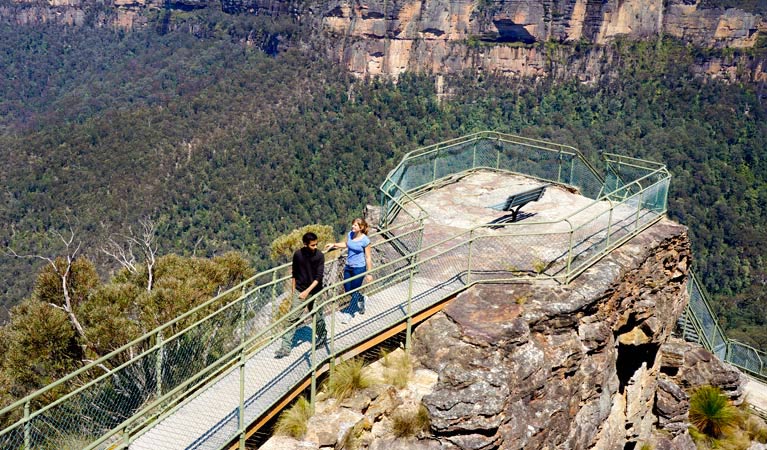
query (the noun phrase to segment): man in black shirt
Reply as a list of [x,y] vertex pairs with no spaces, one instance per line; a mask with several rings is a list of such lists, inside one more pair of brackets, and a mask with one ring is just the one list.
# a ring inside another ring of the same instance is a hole
[[[308,298],[319,293],[322,288],[322,284],[324,272],[324,254],[317,249],[318,239],[317,235],[311,232],[303,234],[302,241],[305,246],[293,253],[292,266],[292,290],[291,294],[292,298],[291,311],[295,309]],[[281,347],[275,354],[275,358],[283,358],[290,353],[297,323],[301,318],[301,311],[297,311],[287,318],[288,329],[283,336]],[[318,346],[325,344],[327,336],[324,314],[321,306],[317,311],[316,328],[317,335],[316,342]],[[314,306],[314,299],[307,305],[310,311]]]

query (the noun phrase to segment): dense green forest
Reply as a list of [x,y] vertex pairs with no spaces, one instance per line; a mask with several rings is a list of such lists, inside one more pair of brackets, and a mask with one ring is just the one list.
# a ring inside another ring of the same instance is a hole
[[[0,244],[19,253],[54,256],[63,250],[49,230],[73,230],[104,280],[117,266],[98,250],[108,236],[124,232],[144,217],[156,221],[160,254],[215,256],[237,249],[257,268],[269,266],[269,242],[278,235],[309,223],[327,223],[339,230],[368,203],[375,203],[378,184],[404,153],[415,148],[479,130],[491,129],[573,145],[595,160],[601,150],[667,162],[673,175],[669,215],[689,226],[699,273],[728,326],[738,338],[767,348],[764,248],[767,219],[767,103],[764,86],[719,82],[692,74],[691,63],[706,52],[668,39],[661,42],[617,42],[618,62],[598,85],[548,80],[531,81],[473,74],[447,78],[451,95],[438,101],[432,77],[407,73],[397,81],[354,79],[309,44],[293,45],[295,24],[266,21],[259,17],[234,17],[212,14],[208,28],[193,34],[154,26],[130,33],[88,28],[76,29],[47,26],[23,30],[0,24],[0,62],[5,74],[0,80],[0,183],[4,189],[0,206]],[[3,256],[0,315],[31,293],[40,261]],[[243,46],[240,39],[252,30],[259,30],[259,46]],[[556,45],[541,50],[557,52]]]

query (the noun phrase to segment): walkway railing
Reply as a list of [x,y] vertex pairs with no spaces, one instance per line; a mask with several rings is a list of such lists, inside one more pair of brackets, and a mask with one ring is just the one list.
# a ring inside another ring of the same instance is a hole
[[711,308],[706,294],[695,276],[691,274],[688,286],[690,301],[682,319],[683,336],[686,340],[697,342],[712,352],[720,359],[729,363],[763,381],[767,380],[767,353],[748,345],[728,338],[719,325],[716,317]]
[[[607,253],[664,216],[670,176],[663,165],[606,154],[607,177],[603,180],[576,149],[490,132],[471,136],[410,153],[387,178],[382,187],[384,232],[376,241],[374,251],[380,263],[373,269],[374,281],[363,288],[380,305],[393,305],[365,322],[364,326],[348,328],[336,324],[336,308],[347,299],[338,276],[332,276],[307,317],[311,317],[310,348],[282,366],[271,356],[288,323],[280,306],[285,300],[290,275],[288,264],[265,271],[45,388],[0,410],[0,418],[12,420],[0,433],[1,448],[162,448],[151,433],[193,408],[194,400],[235,379],[235,406],[185,448],[222,448],[238,436],[243,449],[246,428],[304,379],[310,378],[312,397],[316,390],[316,375],[349,348],[399,323],[410,325],[417,313],[475,283],[539,279],[569,281]],[[485,168],[514,172],[575,187],[595,201],[558,221],[505,224],[498,230],[483,224],[439,242],[422,245],[424,210],[417,205],[417,197],[452,176]],[[318,349],[315,340],[317,313],[329,311],[329,347]],[[195,420],[204,421],[203,417],[186,417],[178,436],[190,431]],[[531,249],[536,258],[513,260],[523,247]],[[275,369],[275,375],[253,386],[255,375]],[[326,273],[337,273],[339,269],[330,262]],[[213,397],[225,404],[223,390]]]

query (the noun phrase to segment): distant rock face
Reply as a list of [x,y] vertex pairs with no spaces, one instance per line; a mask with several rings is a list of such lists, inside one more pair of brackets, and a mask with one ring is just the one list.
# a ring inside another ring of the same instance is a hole
[[[746,48],[755,46],[759,34],[767,34],[767,22],[764,17],[735,9],[701,9],[696,2],[681,0],[640,0],[593,2],[574,0],[557,3],[526,0],[499,1],[435,0],[331,0],[322,7],[322,20],[324,31],[343,38],[343,45],[336,56],[354,73],[361,75],[389,74],[395,76],[406,70],[439,73],[458,73],[468,67],[488,72],[525,76],[541,76],[557,69],[551,65],[551,55],[530,44],[547,42],[604,44],[622,36],[637,39],[656,37],[662,34],[674,36],[704,47],[723,47]],[[754,78],[765,78],[764,67],[754,67]]]
[[[761,35],[767,34],[767,18],[739,9],[705,9],[695,0],[608,0],[597,2],[582,0],[555,2],[535,0],[332,0],[297,2],[282,0],[175,0],[115,0],[107,4],[94,0],[0,0],[0,20],[20,25],[47,23],[81,26],[87,23],[131,29],[146,26],[145,12],[154,9],[186,10],[217,7],[230,14],[287,15],[318,30],[312,39],[323,39],[331,56],[358,76],[383,75],[395,77],[405,71],[451,74],[460,73],[467,69],[515,76],[538,77],[550,75],[594,81],[603,68],[605,54],[598,46],[622,37],[637,39],[655,38],[661,35],[673,36],[703,47],[752,48]],[[699,72],[727,79],[767,80],[766,61],[742,60],[710,60]],[[570,49],[544,49],[542,43],[596,43],[598,48],[590,48],[577,54]]]
[[414,339],[413,353],[421,364],[439,375],[437,385],[423,400],[431,415],[432,432],[444,448],[467,449],[516,448],[624,448],[625,443],[655,443],[669,449],[694,449],[686,425],[687,397],[685,389],[698,384],[713,383],[723,386],[735,398],[739,397],[739,374],[726,368],[702,348],[677,341],[667,344],[675,323],[686,304],[686,280],[691,253],[685,227],[663,220],[611,253],[566,287],[528,284],[477,286],[460,295],[441,312],[418,327]]

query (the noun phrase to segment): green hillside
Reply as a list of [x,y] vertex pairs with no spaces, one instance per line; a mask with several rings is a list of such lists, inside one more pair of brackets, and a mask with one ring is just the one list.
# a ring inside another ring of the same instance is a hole
[[[767,346],[762,288],[767,279],[764,264],[767,218],[767,102],[763,86],[721,83],[692,75],[688,64],[703,53],[671,40],[656,44],[622,42],[615,45],[621,63],[599,85],[526,81],[471,75],[446,79],[454,95],[437,101],[433,78],[405,74],[397,84],[379,80],[355,80],[309,45],[291,46],[295,25],[217,14],[206,29],[198,33],[148,31],[121,33],[85,28],[76,30],[51,27],[24,30],[0,24],[0,64],[7,76],[0,78],[0,183],[4,188],[0,210],[0,242],[19,252],[55,255],[58,250],[48,231],[71,224],[104,278],[117,267],[98,250],[105,238],[149,217],[158,222],[160,252],[213,257],[235,249],[247,254],[255,268],[268,267],[268,243],[281,233],[314,221],[333,225],[338,231],[368,203],[376,203],[377,186],[405,151],[478,130],[490,129],[574,145],[596,161],[600,150],[665,161],[673,173],[670,216],[689,226],[699,272],[737,336]],[[2,257],[1,312],[28,296],[38,267],[33,260]],[[239,39],[257,29],[262,48],[244,47]]]

